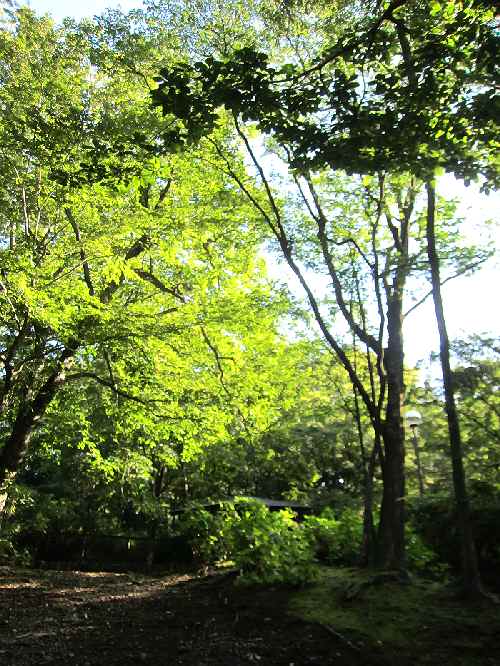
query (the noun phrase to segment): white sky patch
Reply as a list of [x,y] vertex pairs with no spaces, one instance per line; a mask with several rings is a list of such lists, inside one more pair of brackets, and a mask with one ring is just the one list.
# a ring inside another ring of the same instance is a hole
[[50,14],[56,22],[60,22],[66,17],[70,17],[77,20],[87,17],[91,17],[102,13],[107,9],[121,9],[126,12],[133,9],[142,7],[142,0],[73,0],[68,2],[68,0],[29,0],[22,3],[29,6],[40,15],[46,14]]
[[[499,222],[500,194],[483,195],[475,184],[467,187],[448,174],[440,180],[437,189],[439,195],[460,200],[457,216],[465,219],[463,229],[466,240],[470,242],[485,240],[476,236],[486,220],[496,220],[497,228],[490,231],[497,255],[486,262],[483,268],[471,275],[455,278],[443,286],[442,292],[449,335],[451,339],[465,338],[473,334],[499,335],[500,331],[500,310],[497,292],[500,288],[498,277],[499,262],[498,251],[500,244]],[[430,298],[409,315],[404,322],[405,352],[405,361],[408,366],[414,366],[420,361],[427,361],[431,353],[439,352],[439,340],[432,298]],[[295,296],[302,300],[306,297],[296,277],[283,260],[277,261],[271,256],[267,255],[268,271],[273,278],[287,283]],[[325,275],[316,275],[313,271],[305,270],[305,274],[310,285],[319,300],[331,291],[329,278]],[[346,337],[348,332],[342,317],[339,313],[337,328],[339,336]],[[408,309],[412,302],[407,302]]]

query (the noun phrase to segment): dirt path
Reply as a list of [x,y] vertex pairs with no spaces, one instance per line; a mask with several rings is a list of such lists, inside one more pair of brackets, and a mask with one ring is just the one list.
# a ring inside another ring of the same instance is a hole
[[101,666],[150,664],[200,666],[234,666],[253,664],[285,666],[320,665],[353,666],[386,663],[352,650],[340,639],[318,626],[294,618],[285,612],[290,592],[279,588],[251,589],[235,586],[232,577],[215,574],[201,578],[190,575],[180,575],[149,578],[124,574],[15,570],[3,567],[0,571],[0,663],[4,666],[27,666],[46,664]]

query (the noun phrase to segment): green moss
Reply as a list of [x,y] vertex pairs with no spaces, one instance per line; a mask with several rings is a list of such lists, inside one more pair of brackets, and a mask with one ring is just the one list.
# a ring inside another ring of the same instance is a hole
[[478,605],[467,605],[453,597],[452,591],[439,584],[419,580],[406,585],[395,582],[378,582],[371,573],[347,569],[334,569],[322,568],[319,582],[298,592],[291,600],[290,612],[304,619],[325,625],[353,643],[391,655],[396,654],[409,656],[417,664],[432,663],[432,659],[460,666],[475,666],[496,662],[486,660],[500,650],[500,608],[487,603]]

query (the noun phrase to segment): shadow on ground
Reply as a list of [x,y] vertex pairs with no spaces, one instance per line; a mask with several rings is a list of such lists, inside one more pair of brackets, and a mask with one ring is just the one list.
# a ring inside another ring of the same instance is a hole
[[150,578],[123,574],[16,570],[5,568],[0,573],[0,663],[4,666],[26,666],[45,664],[99,666],[151,664],[202,666],[237,666],[245,664],[267,664],[289,666],[334,664],[338,666],[386,663],[353,650],[340,639],[318,625],[295,618],[287,613],[288,598],[293,591],[279,588],[245,588],[235,585],[231,575],[214,574],[200,578],[193,575],[179,575]]

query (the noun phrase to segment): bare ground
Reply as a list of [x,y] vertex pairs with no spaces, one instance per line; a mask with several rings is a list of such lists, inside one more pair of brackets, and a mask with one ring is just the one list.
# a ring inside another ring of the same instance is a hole
[[[461,617],[462,607],[456,602],[443,601],[444,619],[432,621],[431,616],[418,631],[408,631],[404,645],[371,639],[356,632],[355,624],[344,623],[341,634],[333,621],[325,625],[300,619],[289,612],[298,593],[294,589],[282,587],[245,587],[236,584],[234,575],[215,572],[202,576],[193,573],[150,576],[101,572],[33,570],[0,567],[0,666],[31,666],[48,664],[70,666],[139,666],[145,664],[176,666],[238,666],[259,664],[263,666],[416,666],[441,664],[445,666],[500,666],[500,617],[496,609],[480,617],[481,610]],[[359,599],[359,616],[383,637],[383,622],[397,623],[404,610],[392,609],[389,588],[382,596]],[[309,599],[309,610],[325,606],[342,609],[328,586],[303,591]]]
[[281,588],[246,588],[235,585],[232,576],[217,574],[200,577],[193,574],[148,577],[125,574],[19,570],[3,567],[0,571],[0,663],[4,666],[28,666],[43,664],[98,666],[150,664],[205,666],[235,666],[251,664],[294,666],[335,664],[339,666],[383,663],[372,654],[366,656],[320,626],[297,619],[287,614],[287,601],[292,591]]

